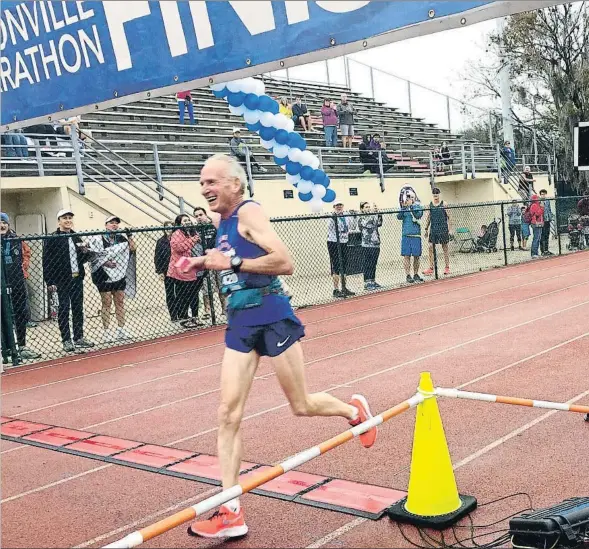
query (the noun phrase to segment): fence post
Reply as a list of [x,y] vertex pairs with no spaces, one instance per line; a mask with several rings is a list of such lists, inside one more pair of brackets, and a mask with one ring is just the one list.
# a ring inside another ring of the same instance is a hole
[[384,175],[383,165],[382,158],[382,150],[379,149],[379,170],[380,184],[381,192],[383,193],[385,192]]
[[501,206],[501,217],[502,233],[503,241],[504,259],[504,263],[506,267],[508,264],[507,248],[507,244],[505,224],[505,217],[504,204],[502,201]]
[[474,144],[471,144],[471,159],[472,163],[471,178],[474,179],[476,178],[476,168],[475,155]]
[[340,266],[340,273],[341,287],[342,297],[347,298],[347,293],[346,282],[345,277],[346,265],[344,265],[343,256],[341,250],[340,233],[339,229],[338,216],[334,214],[333,219],[335,226],[337,249],[338,258]]
[[254,194],[253,181],[251,167],[250,152],[249,147],[246,147],[246,169],[248,181],[248,190],[251,198],[252,196],[253,198]]
[[548,175],[549,185],[553,183],[554,183],[553,175],[552,170],[552,162],[551,155],[547,153],[547,161]]
[[461,161],[462,165],[463,179],[467,179],[467,172],[466,155],[466,151],[464,142],[461,146]]
[[35,146],[35,151],[38,168],[38,173],[40,177],[44,177],[44,166],[40,148],[39,142],[38,140],[34,140]]
[[153,154],[156,173],[156,178],[158,183],[157,187],[157,191],[159,195],[161,201],[163,201],[164,197],[162,183],[162,179],[161,168],[159,158],[159,153],[157,143],[153,143],[152,148],[153,146]]
[[74,153],[74,158],[76,166],[77,177],[78,181],[78,191],[80,195],[85,195],[85,189],[84,178],[81,159],[80,150],[78,139],[78,129],[73,125],[69,128],[71,128],[70,136]]
[[429,154],[430,166],[430,187],[433,189],[435,182],[435,170],[434,165],[433,154],[430,150]]
[[450,104],[450,100],[449,96],[446,96],[446,105],[447,111],[448,127],[448,131],[451,132],[451,117]]

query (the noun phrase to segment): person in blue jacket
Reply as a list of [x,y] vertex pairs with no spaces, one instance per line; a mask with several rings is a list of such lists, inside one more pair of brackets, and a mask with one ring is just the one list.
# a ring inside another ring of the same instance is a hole
[[[423,215],[423,210],[416,192],[410,187],[402,187],[399,200],[401,209],[397,215],[398,219],[402,221],[402,231],[401,252],[404,262],[407,283],[423,282],[423,280],[419,275],[420,258],[422,254],[421,227],[419,221]],[[413,276],[411,276],[411,258],[413,258]]]

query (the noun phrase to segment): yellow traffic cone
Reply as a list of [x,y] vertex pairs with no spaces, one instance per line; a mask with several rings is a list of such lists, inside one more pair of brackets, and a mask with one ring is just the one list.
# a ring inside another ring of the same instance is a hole
[[[446,528],[476,508],[476,498],[459,495],[455,479],[450,455],[436,399],[432,396],[417,406],[408,496],[389,509],[387,514],[395,520],[433,528]],[[424,372],[420,378],[419,391],[425,395],[433,395],[434,387],[430,373]]]

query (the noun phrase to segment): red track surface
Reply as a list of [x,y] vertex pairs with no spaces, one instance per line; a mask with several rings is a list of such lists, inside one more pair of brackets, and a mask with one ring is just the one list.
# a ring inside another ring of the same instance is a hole
[[[305,349],[309,390],[329,390],[342,399],[359,390],[369,398],[373,410],[380,411],[414,394],[420,371],[431,371],[436,385],[547,400],[589,402],[586,359],[589,354],[589,256],[586,252],[350,300],[301,312],[306,328]],[[2,376],[2,415],[215,454],[219,367],[223,330],[218,329],[9,371]],[[217,489],[204,485],[2,441],[2,547],[44,547],[101,546],[199,500]],[[589,467],[586,457],[589,427],[578,415],[463,401],[439,402],[460,491],[477,497],[481,503],[519,491],[529,492],[536,507],[559,502],[568,496],[587,495]],[[385,518],[378,522],[252,495],[243,497],[250,534],[246,539],[230,543],[234,547],[408,547],[395,524]],[[277,461],[345,430],[346,423],[335,419],[304,419],[292,417],[268,361],[262,361],[246,410],[243,432],[246,461],[269,463]],[[408,412],[384,426],[377,445],[367,452],[355,441],[300,468],[304,471],[406,490],[414,414]],[[219,545],[187,537],[183,527],[148,542],[145,547],[190,547]],[[476,523],[488,523],[527,506],[523,497],[506,504],[483,507],[472,515]]]

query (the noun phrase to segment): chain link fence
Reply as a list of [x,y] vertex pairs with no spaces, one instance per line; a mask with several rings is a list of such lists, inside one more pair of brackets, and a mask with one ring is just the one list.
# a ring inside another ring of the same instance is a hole
[[[16,236],[7,224],[2,224],[2,351],[4,364],[30,363],[168,336],[225,324],[225,300],[220,291],[218,273],[207,272],[198,277],[180,274],[174,266],[179,257],[200,255],[215,246],[216,230],[207,220],[200,224],[183,214],[163,226],[100,232]],[[295,274],[282,280],[296,309],[370,293],[531,261],[534,229],[526,221],[526,201],[451,206],[430,204],[380,212],[373,207],[331,215],[273,219],[274,228],[290,250],[295,262]],[[550,206],[550,222],[536,229],[539,255],[566,254],[589,248],[589,216],[584,215],[580,196],[546,201]]]

